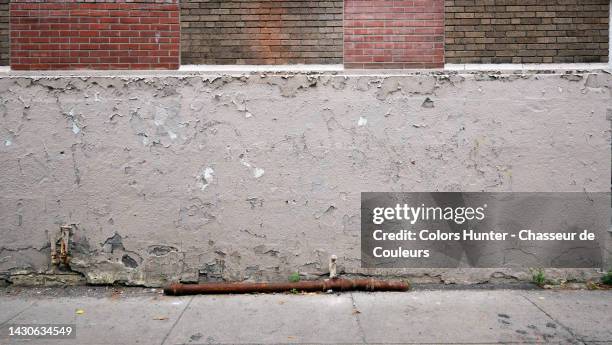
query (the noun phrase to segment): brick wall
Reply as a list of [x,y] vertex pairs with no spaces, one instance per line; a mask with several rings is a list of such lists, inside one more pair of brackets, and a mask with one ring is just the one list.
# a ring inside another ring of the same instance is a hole
[[[427,68],[443,66],[444,60],[449,63],[525,63],[608,62],[609,0],[395,0],[343,0],[331,0],[314,1],[298,0],[183,0],[179,11],[178,0],[49,0],[12,0],[0,0],[0,65],[11,63],[12,69],[177,69],[181,58],[182,64],[307,64],[344,63],[346,68]],[[10,54],[9,49],[9,12],[10,16]]]
[[608,61],[609,0],[446,0],[445,4],[446,18],[446,63],[557,63],[602,62]]
[[186,64],[310,64],[342,63],[342,0],[309,1],[293,0],[181,0],[181,63]]
[[179,8],[177,1],[165,1],[153,0],[139,3],[127,0],[103,2],[79,2],[71,1],[61,2],[13,0],[10,5],[11,68],[16,70],[75,69],[177,69],[179,65]]
[[9,0],[0,0],[0,66],[5,66],[9,64]]
[[344,62],[346,68],[419,68],[442,67],[444,63],[444,0],[345,0]]

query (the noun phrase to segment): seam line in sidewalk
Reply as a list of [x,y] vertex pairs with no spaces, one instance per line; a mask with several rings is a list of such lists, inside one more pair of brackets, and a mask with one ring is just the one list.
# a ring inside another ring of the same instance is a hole
[[181,312],[176,320],[168,332],[164,337],[161,343],[161,345],[164,345],[169,337],[173,330],[179,322],[186,311],[190,306],[192,302],[195,297],[195,295],[191,297],[185,307]]
[[[356,321],[358,327],[359,335],[361,339],[363,344],[367,344],[365,333],[360,321],[359,315],[358,313],[354,313]],[[350,296],[353,308],[353,312],[356,312],[354,311],[360,312],[357,308],[356,301],[355,301],[353,293],[351,291]]]
[[521,294],[521,296],[533,305],[553,321],[558,324],[565,330],[576,340],[582,343],[585,343],[581,336],[577,335],[572,329],[561,322],[555,318],[541,307],[533,301],[526,296]]
[[0,327],[5,325],[6,324],[7,324],[19,316],[35,304],[37,302],[33,302],[31,303],[20,311],[5,321],[1,323],[0,322]]

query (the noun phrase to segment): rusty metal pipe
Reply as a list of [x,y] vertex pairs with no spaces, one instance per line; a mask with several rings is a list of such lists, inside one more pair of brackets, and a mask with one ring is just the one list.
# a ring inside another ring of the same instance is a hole
[[324,292],[329,290],[338,291],[406,291],[410,289],[410,284],[404,281],[394,280],[389,281],[370,279],[358,279],[354,280],[344,279],[328,279],[312,281],[261,283],[253,282],[221,282],[198,284],[188,284],[174,283],[164,288],[164,293],[168,295],[216,294],[268,293],[283,292],[294,290],[309,292]]

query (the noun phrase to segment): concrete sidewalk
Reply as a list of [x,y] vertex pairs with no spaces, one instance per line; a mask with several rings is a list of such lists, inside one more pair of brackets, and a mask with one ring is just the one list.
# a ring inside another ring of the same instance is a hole
[[9,339],[2,333],[0,344],[244,344],[248,343],[279,344],[351,344],[374,343],[397,344],[539,344],[543,343],[566,344],[612,344],[612,291],[488,290],[447,290],[392,293],[229,295],[168,297],[160,294],[160,290],[138,289],[86,288],[81,291],[67,293],[62,289],[0,289],[0,323],[4,333],[9,324],[27,324],[60,323],[76,325],[76,339],[43,339],[25,340]]

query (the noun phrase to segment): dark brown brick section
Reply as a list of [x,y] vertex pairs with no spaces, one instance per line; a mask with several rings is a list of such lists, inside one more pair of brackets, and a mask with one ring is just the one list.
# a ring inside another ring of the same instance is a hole
[[314,1],[273,0],[269,1],[257,0],[181,0],[181,64],[342,64],[343,44],[342,12],[343,8],[343,0]]
[[0,66],[5,66],[9,65],[9,9],[9,0],[0,0]]
[[447,63],[559,63],[608,62],[609,0],[445,0],[445,46]]

